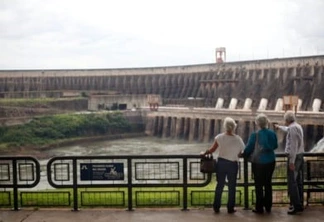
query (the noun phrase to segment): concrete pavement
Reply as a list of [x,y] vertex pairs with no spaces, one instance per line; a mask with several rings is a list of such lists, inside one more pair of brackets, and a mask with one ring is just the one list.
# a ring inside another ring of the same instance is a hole
[[245,222],[252,221],[259,222],[260,220],[265,221],[278,221],[283,222],[287,221],[299,222],[303,221],[311,222],[324,221],[324,206],[310,206],[300,215],[287,215],[287,207],[274,207],[272,214],[257,215],[249,210],[244,210],[241,208],[237,208],[237,212],[234,214],[228,214],[226,208],[222,208],[220,214],[215,214],[211,208],[203,209],[191,209],[187,211],[183,211],[180,209],[161,208],[157,209],[140,208],[133,211],[129,211],[122,209],[82,209],[79,211],[75,212],[68,209],[42,209],[37,210],[29,209],[25,209],[18,211],[0,209],[0,222],[93,222],[152,222],[199,222],[220,221],[224,222],[229,221],[238,221]]

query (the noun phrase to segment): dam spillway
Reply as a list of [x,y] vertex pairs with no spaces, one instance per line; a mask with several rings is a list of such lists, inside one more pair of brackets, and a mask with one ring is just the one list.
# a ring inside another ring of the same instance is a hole
[[187,111],[176,109],[169,111],[160,109],[156,112],[148,113],[146,117],[146,130],[149,135],[184,138],[190,141],[210,141],[216,133],[221,132],[221,120],[226,115],[232,115],[238,123],[238,132],[245,140],[254,128],[253,124],[256,112],[268,112],[271,121],[281,122],[283,114],[283,95],[298,95],[298,120],[302,123],[307,139],[307,147],[310,147],[323,136],[323,122],[324,80],[323,76],[324,66],[324,55],[314,56],[245,61],[221,63],[163,67],[141,68],[106,69],[50,70],[0,70],[0,98],[22,98],[59,97],[66,92],[101,93],[115,95],[135,95],[156,94],[161,96],[163,106],[171,106],[186,107]]
[[[217,64],[209,64],[163,67],[145,68],[111,69],[67,70],[0,70],[0,97],[9,98],[58,96],[57,93],[69,91],[80,92],[101,92],[115,94],[160,94],[164,104],[175,104],[186,105],[192,103],[188,98],[201,98],[200,107],[215,107],[219,98],[223,98],[223,106],[228,107],[234,97],[237,101],[236,108],[243,108],[246,99],[251,98],[252,108],[258,107],[258,102],[263,98],[267,99],[267,109],[274,109],[278,99],[286,95],[296,95],[301,99],[300,110],[312,110],[314,100],[324,101],[324,95],[323,90],[324,84],[323,72],[324,68],[324,56],[302,57],[232,62]],[[324,108],[321,103],[320,109]]]
[[[216,135],[224,131],[223,126],[223,119],[228,116],[232,117],[236,121],[237,125],[236,133],[241,136],[244,142],[246,143],[250,134],[256,130],[255,122],[255,118],[258,113],[263,113],[267,115],[270,121],[269,128],[274,129],[273,124],[274,123],[284,124],[283,116],[285,111],[279,111],[264,110],[255,112],[247,110],[231,110],[227,109],[219,110],[203,108],[182,108],[162,107],[159,111],[153,112],[148,112],[146,115],[146,134],[152,136],[156,136],[164,138],[168,137],[178,139],[183,139],[192,142],[196,141],[201,142],[212,142],[215,136]],[[304,131],[305,147],[306,151],[311,150],[317,142],[323,137],[324,121],[324,112],[298,112],[296,116]],[[277,129],[276,132],[279,144],[279,151],[283,151],[285,143],[285,134]]]

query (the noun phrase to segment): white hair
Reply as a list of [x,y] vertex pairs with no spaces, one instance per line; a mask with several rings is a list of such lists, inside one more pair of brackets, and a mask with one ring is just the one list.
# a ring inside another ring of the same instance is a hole
[[296,121],[296,119],[295,114],[291,111],[287,111],[284,115],[284,120],[289,123],[291,123],[295,121]]
[[261,114],[257,115],[257,116],[255,121],[258,126],[262,129],[267,127],[268,125],[268,121],[269,123],[267,116],[264,114]]
[[226,117],[224,120],[224,125],[223,123],[224,129],[228,132],[233,132],[235,129],[237,125],[234,120],[235,119],[229,118],[231,117]]

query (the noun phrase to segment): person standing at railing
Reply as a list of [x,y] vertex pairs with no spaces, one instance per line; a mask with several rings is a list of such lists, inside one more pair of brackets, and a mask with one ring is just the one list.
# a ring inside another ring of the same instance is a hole
[[287,171],[288,175],[288,191],[290,199],[290,203],[291,205],[287,213],[292,215],[303,211],[303,178],[302,174],[303,170],[303,166],[304,140],[303,130],[300,124],[297,123],[295,115],[292,111],[288,111],[284,114],[285,126],[280,126],[276,123],[275,127],[284,131],[287,132],[286,139],[285,152],[288,156],[288,164],[287,162],[288,167]]
[[265,209],[267,213],[271,213],[272,203],[272,176],[274,171],[275,165],[275,155],[274,150],[278,148],[278,142],[276,134],[273,130],[267,128],[269,123],[267,116],[263,114],[259,114],[256,118],[255,122],[259,130],[251,134],[249,138],[248,142],[243,152],[240,156],[246,157],[250,157],[254,151],[254,149],[258,149],[259,152],[255,159],[252,163],[252,172],[254,177],[255,185],[256,202],[255,207],[252,211],[258,214],[263,214]]
[[220,211],[222,195],[225,184],[225,180],[227,177],[228,185],[228,191],[227,212],[231,214],[236,212],[235,207],[236,192],[236,188],[238,168],[238,162],[239,160],[238,155],[243,149],[245,145],[241,137],[235,134],[234,132],[237,126],[234,120],[229,117],[225,117],[223,125],[225,132],[217,135],[213,144],[204,154],[211,154],[217,149],[219,152],[217,163],[216,177],[217,183],[215,190],[215,195],[214,199],[213,208],[215,213],[219,213]]

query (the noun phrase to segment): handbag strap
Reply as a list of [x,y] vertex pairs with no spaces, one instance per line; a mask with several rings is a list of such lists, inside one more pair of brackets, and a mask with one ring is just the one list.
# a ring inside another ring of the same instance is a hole
[[255,146],[254,147],[255,149],[258,145],[258,132],[260,131],[257,131],[256,134]]

